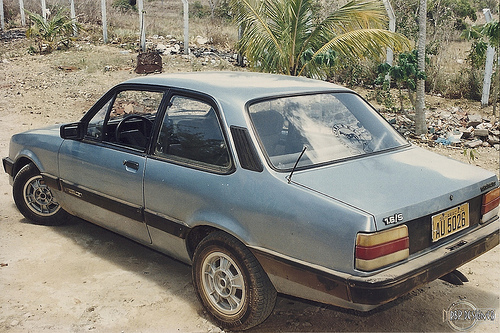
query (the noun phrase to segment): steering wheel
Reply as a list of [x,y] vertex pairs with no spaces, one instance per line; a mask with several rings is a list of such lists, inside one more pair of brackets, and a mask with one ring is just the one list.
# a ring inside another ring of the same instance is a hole
[[150,120],[145,117],[141,115],[136,114],[132,114],[125,117],[119,122],[116,128],[115,133],[116,141],[120,142],[122,134],[124,127],[127,123],[131,123],[137,120],[141,120],[141,126],[137,126],[137,130],[145,137],[143,138],[148,138],[154,124]]

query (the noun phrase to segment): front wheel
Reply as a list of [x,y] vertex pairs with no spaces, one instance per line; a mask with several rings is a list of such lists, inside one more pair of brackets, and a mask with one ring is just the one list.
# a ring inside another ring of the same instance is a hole
[[234,330],[243,330],[248,329],[261,323],[269,316],[273,309],[276,301],[276,291],[266,274],[253,254],[240,242],[231,236],[223,232],[214,232],[201,241],[195,250],[193,262],[193,282],[199,299],[217,324],[224,328]]
[[23,167],[15,176],[13,186],[13,195],[15,203],[20,212],[27,218],[35,223],[49,225],[58,225],[64,223],[70,215],[63,210],[53,195],[49,187],[45,184],[39,171],[34,164],[30,163]]

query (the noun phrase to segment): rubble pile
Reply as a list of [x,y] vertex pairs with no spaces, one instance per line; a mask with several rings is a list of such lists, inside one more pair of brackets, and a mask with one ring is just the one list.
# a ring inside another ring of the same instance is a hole
[[[218,61],[223,60],[232,63],[236,63],[238,55],[236,53],[229,51],[222,51],[214,48],[209,45],[209,41],[206,37],[197,36],[194,41],[194,43],[190,43],[189,47],[191,56],[198,58],[202,58],[202,64],[213,64]],[[184,55],[184,43],[170,35],[164,36],[154,35],[146,40],[146,49],[150,52],[155,52],[164,55]],[[128,48],[129,44],[121,44],[120,46],[124,48]],[[139,50],[139,43],[138,42],[133,46]]]
[[10,41],[18,39],[22,39],[26,38],[25,30],[23,29],[11,29],[9,30],[4,30],[0,32],[0,40],[7,42]]
[[406,137],[430,144],[439,144],[449,146],[468,148],[489,147],[493,147],[497,150],[500,150],[500,124],[498,120],[493,117],[482,117],[481,115],[469,114],[459,107],[454,107],[446,110],[431,110],[426,112],[426,117],[428,133],[418,137],[414,135],[415,129],[414,114],[390,114],[386,113],[382,115],[402,134]]

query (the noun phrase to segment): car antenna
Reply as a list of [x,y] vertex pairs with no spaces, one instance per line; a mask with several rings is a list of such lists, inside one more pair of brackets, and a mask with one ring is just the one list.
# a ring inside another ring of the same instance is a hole
[[301,153],[296,161],[294,166],[291,171],[290,175],[286,178],[288,180],[288,184],[292,183],[291,182],[292,176],[295,171],[298,164],[301,159],[307,148],[305,145]]

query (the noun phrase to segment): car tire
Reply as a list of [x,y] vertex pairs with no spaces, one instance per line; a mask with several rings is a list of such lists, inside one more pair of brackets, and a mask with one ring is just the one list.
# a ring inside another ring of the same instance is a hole
[[56,200],[48,186],[44,184],[43,179],[39,171],[34,164],[30,163],[21,168],[14,178],[13,187],[13,197],[18,210],[28,219],[38,224],[49,225],[59,225],[67,221],[70,215],[64,211]]
[[275,305],[277,292],[268,277],[255,257],[242,243],[233,237],[223,232],[213,232],[201,241],[195,251],[193,259],[193,281],[197,296],[217,325],[225,329],[234,330],[245,330],[262,323],[271,313]]

